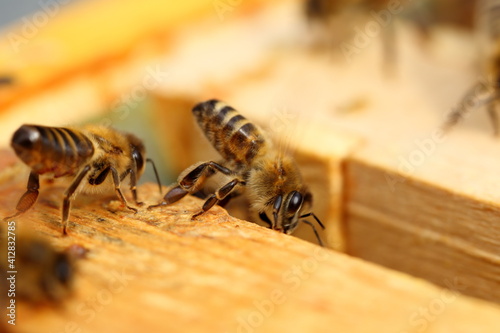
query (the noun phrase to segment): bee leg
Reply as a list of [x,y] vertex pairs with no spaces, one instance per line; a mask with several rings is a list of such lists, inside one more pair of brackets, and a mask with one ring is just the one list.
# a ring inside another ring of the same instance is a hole
[[197,188],[203,181],[202,175],[205,176],[209,176],[218,171],[224,174],[229,175],[235,174],[229,169],[213,161],[203,162],[196,166],[185,176],[180,180],[178,185],[172,189],[164,196],[163,201],[156,205],[149,206],[148,209],[155,208],[160,206],[167,205],[174,203],[181,199],[190,192]]
[[120,200],[127,208],[128,209],[134,211],[135,214],[139,211],[135,208],[130,206],[124,196],[120,186],[120,178],[118,173],[116,169],[112,167],[110,167],[112,174],[115,187],[115,191],[117,195]]
[[31,171],[28,181],[27,186],[27,190],[22,196],[19,200],[16,207],[17,213],[11,216],[7,217],[3,219],[5,221],[10,220],[15,217],[16,217],[30,209],[36,201],[39,194],[39,175]]
[[159,189],[160,195],[162,192],[162,187],[161,183],[157,169],[153,160],[149,158],[147,158],[146,161],[150,163],[152,165],[153,169],[157,182]]
[[[464,119],[470,111],[482,105],[486,104],[488,105],[492,103],[495,97],[490,90],[490,83],[478,82],[471,87],[462,98],[458,107],[453,110],[448,114],[446,119],[444,123],[442,124],[441,129],[445,134],[454,126]],[[494,126],[496,126],[496,120]],[[496,117],[496,113],[494,116]]]
[[233,179],[228,183],[219,188],[216,192],[208,197],[203,206],[201,211],[193,215],[192,218],[193,219],[207,211],[216,204],[227,196],[235,189],[236,185],[244,183],[241,180],[237,179]]
[[183,189],[179,186],[176,186],[168,192],[167,193],[163,199],[163,201],[158,204],[149,206],[148,209],[156,208],[161,206],[168,205],[172,203],[176,202],[181,199],[190,192]]
[[138,201],[137,188],[137,175],[136,170],[132,169],[127,170],[127,173],[130,173],[130,189],[132,193],[134,201],[135,202],[137,206],[141,206],[145,203]]
[[235,174],[231,170],[213,161],[205,162],[198,165],[183,178],[179,183],[180,187],[188,191],[196,187],[200,184],[202,180],[201,176],[208,172],[217,172],[217,171],[229,176]]
[[487,108],[488,114],[492,124],[494,133],[494,136],[498,136],[499,134],[498,122],[498,118],[496,108],[497,104],[495,100],[493,100],[488,106]]
[[271,221],[265,212],[260,212],[259,215],[260,219],[267,224],[268,224],[269,228],[272,228],[273,225]]
[[66,190],[64,194],[62,213],[63,235],[67,235],[67,225],[69,216],[70,206],[70,201],[72,196],[80,184],[83,179],[90,169],[89,164],[83,168],[70,185]]

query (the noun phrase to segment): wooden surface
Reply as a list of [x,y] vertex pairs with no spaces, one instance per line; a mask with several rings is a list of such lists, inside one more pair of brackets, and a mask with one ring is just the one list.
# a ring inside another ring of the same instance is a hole
[[[28,228],[46,238],[57,248],[63,249],[75,243],[89,250],[85,259],[80,258],[72,296],[58,306],[34,307],[18,301],[18,318],[14,332],[135,332],[140,329],[145,331],[192,332],[329,332],[333,330],[347,332],[433,332],[497,332],[500,327],[500,307],[459,295],[463,285],[460,276],[450,276],[447,282],[452,290],[441,289],[421,280],[397,273],[250,223],[232,218],[221,208],[215,208],[199,220],[191,221],[190,216],[199,209],[202,201],[189,197],[178,204],[151,212],[142,209],[137,215],[124,210],[120,203],[111,197],[80,198],[74,205],[71,214],[70,233],[69,237],[61,237],[60,208],[64,184],[42,184],[40,199],[34,209],[15,220],[19,232]],[[15,204],[8,196],[22,194],[26,175],[7,166],[0,173],[5,176],[0,185],[0,215],[8,214]],[[145,184],[139,188],[140,197],[148,203],[155,203],[159,196],[155,184]]]

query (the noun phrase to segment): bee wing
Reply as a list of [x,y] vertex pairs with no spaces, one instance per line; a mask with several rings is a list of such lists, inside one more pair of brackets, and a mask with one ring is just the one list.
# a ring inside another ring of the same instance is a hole
[[297,146],[307,133],[312,118],[313,118],[311,114],[306,115],[305,113],[286,105],[282,105],[274,108],[271,112],[271,116],[267,117],[267,121],[262,125],[269,140],[272,142],[273,146],[279,157],[286,155],[292,155],[297,150]]

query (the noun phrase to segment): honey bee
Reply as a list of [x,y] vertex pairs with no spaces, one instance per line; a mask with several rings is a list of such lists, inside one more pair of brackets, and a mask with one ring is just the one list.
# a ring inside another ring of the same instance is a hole
[[0,85],[9,85],[13,83],[13,78],[8,76],[0,76]]
[[7,233],[7,228],[0,228],[0,243],[1,249],[0,274],[4,275],[1,282],[2,295],[23,299],[33,304],[58,302],[66,297],[71,293],[75,272],[75,263],[71,255],[63,251],[57,251],[44,239],[29,233]]
[[492,125],[495,137],[499,135],[499,130],[497,110],[497,106],[500,94],[500,0],[484,0],[478,2],[477,10],[478,14],[478,29],[480,40],[481,66],[482,76],[466,93],[460,101],[459,105],[448,114],[442,126],[444,132],[448,131],[468,114],[472,110],[478,107],[485,105],[489,119]]
[[[369,19],[372,25],[377,24],[376,28],[380,29],[382,33],[382,39],[384,66],[388,73],[392,72],[396,56],[396,39],[394,26],[392,23],[394,15],[389,10],[387,5],[391,2],[387,0],[308,0],[304,2],[303,12],[311,28],[310,33],[313,41],[316,46],[326,46],[329,50],[336,47],[343,54],[346,59],[350,59],[353,55],[358,53],[359,46],[352,41],[360,38],[367,41],[366,31]],[[359,30],[359,27],[364,25],[364,30]]]
[[20,199],[16,207],[17,213],[4,219],[9,220],[25,212],[33,206],[39,194],[39,176],[46,174],[55,178],[64,177],[73,177],[73,181],[65,191],[62,209],[62,218],[63,234],[66,235],[71,201],[77,190],[90,191],[99,188],[114,186],[116,194],[121,202],[131,211],[137,212],[137,209],[129,205],[121,189],[121,182],[130,175],[130,188],[136,205],[143,205],[138,200],[136,186],[138,180],[145,170],[145,161],[151,162],[155,172],[161,192],[161,187],[156,169],[152,160],[145,158],[145,148],[141,140],[132,134],[123,132],[105,126],[88,125],[80,129],[70,128],[47,127],[36,125],[23,125],[14,134],[11,141],[11,145],[18,157],[31,168],[26,191]]
[[380,32],[383,52],[383,67],[388,74],[393,74],[398,58],[398,44],[397,27],[394,22],[400,19],[410,23],[417,33],[416,37],[422,41],[429,40],[433,27],[446,25],[462,29],[471,29],[474,18],[475,0],[421,0],[417,2],[407,1],[372,0],[306,0],[304,4],[303,13],[311,28],[309,32],[315,44],[337,47],[344,57],[349,60],[362,49],[369,45],[369,40]]
[[387,0],[307,0],[304,4],[304,11],[307,18],[311,20],[327,20],[332,16],[339,13],[344,9],[351,7],[362,7],[358,9],[380,9],[388,5],[389,1]]
[[[416,4],[406,3],[398,3],[387,0],[308,0],[304,2],[304,14],[310,22],[318,22],[327,23],[334,16],[354,12],[361,13],[367,13],[371,12],[373,18],[376,11],[392,9],[391,15],[400,14],[405,18],[410,20],[419,28],[421,33],[428,35],[431,27],[437,25],[450,25],[456,27],[468,29],[472,28],[473,24],[476,5],[477,0],[442,0],[438,1],[428,0],[421,1]],[[495,0],[483,0],[483,2],[490,1],[497,1]]]
[[271,228],[289,234],[293,233],[300,222],[311,225],[320,245],[323,245],[316,229],[312,223],[304,219],[312,216],[323,229],[324,226],[314,213],[308,211],[312,205],[312,195],[304,184],[299,169],[292,158],[283,154],[272,145],[258,126],[250,122],[233,108],[218,100],[210,100],[196,105],[192,111],[197,122],[208,140],[223,158],[221,162],[208,161],[197,163],[188,168],[179,176],[177,185],[168,192],[160,203],[149,208],[171,204],[183,198],[186,194],[195,192],[204,182],[207,178],[217,173],[221,173],[230,179],[206,199],[201,211],[193,215],[194,218],[204,213],[216,204],[241,194],[245,193],[250,202],[250,210]]

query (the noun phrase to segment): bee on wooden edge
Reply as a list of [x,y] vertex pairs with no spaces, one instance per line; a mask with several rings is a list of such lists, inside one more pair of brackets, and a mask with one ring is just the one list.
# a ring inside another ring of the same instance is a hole
[[300,222],[310,225],[320,245],[324,246],[313,223],[304,219],[311,216],[324,230],[324,226],[314,213],[309,211],[312,206],[312,195],[303,182],[301,174],[294,160],[276,148],[259,127],[248,120],[232,107],[218,100],[210,100],[196,105],[192,111],[197,123],[208,140],[223,158],[220,162],[206,161],[194,164],[181,173],[178,179],[178,184],[167,192],[163,199],[159,204],[148,207],[150,209],[161,206],[173,204],[188,194],[196,192],[208,178],[219,172],[231,179],[208,196],[201,210],[191,218],[195,218],[223,200],[228,200],[244,193],[250,202],[250,210],[271,228],[289,234],[293,233]]
[[3,219],[9,220],[29,210],[35,203],[38,197],[40,184],[39,179],[40,175],[48,175],[54,178],[65,177],[72,177],[73,181],[64,193],[62,212],[62,234],[67,235],[68,222],[71,202],[77,191],[88,192],[105,187],[113,187],[117,196],[127,209],[136,213],[138,209],[129,205],[121,189],[121,184],[128,175],[130,179],[130,188],[134,201],[137,206],[143,205],[138,200],[136,185],[145,168],[145,162],[150,162],[153,167],[161,193],[161,186],[156,168],[152,160],[146,158],[145,147],[141,140],[132,134],[119,131],[109,127],[93,125],[89,125],[78,128],[50,127],[35,125],[23,125],[14,134],[11,141],[11,145],[18,157],[31,168],[26,191],[19,200],[16,208],[18,213]]

